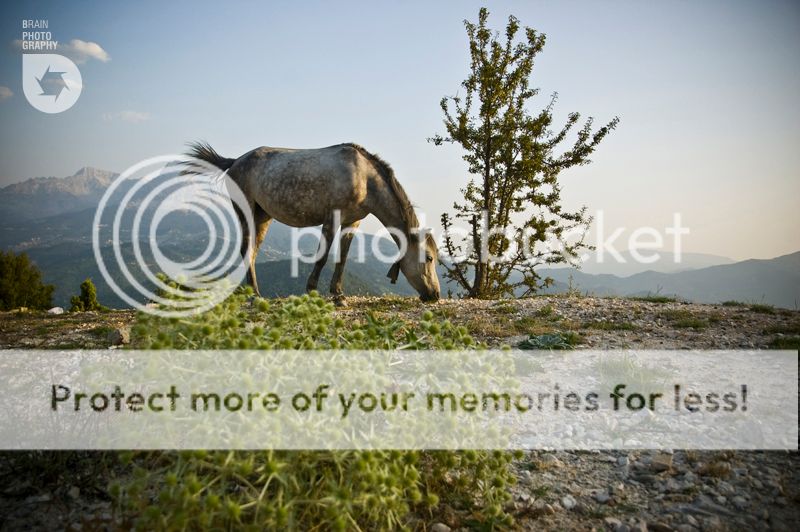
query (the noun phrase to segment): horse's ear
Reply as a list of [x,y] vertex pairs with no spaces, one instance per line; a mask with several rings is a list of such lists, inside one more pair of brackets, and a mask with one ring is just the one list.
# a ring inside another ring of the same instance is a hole
[[399,274],[400,269],[400,265],[399,261],[392,265],[387,275],[387,277],[391,279],[391,284],[396,284]]

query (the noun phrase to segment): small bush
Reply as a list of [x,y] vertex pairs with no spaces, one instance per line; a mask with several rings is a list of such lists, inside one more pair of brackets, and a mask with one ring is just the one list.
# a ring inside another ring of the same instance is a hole
[[753,304],[749,306],[749,310],[753,312],[767,314],[774,314],[775,310],[774,306],[765,304]]
[[769,343],[769,347],[773,349],[784,349],[788,350],[792,349],[796,349],[800,350],[800,336],[789,336],[787,337],[776,337]]
[[78,312],[95,311],[108,310],[97,301],[96,288],[90,278],[86,278],[80,285],[80,295],[73,296],[70,301],[71,305],[70,312]]
[[548,334],[532,335],[517,346],[521,349],[532,350],[563,350],[572,349],[582,342],[582,337],[577,333],[573,331],[559,332]]
[[745,303],[739,301],[733,300],[727,300],[729,301],[725,301],[721,302],[722,306],[731,307],[741,307],[745,306]]
[[0,251],[0,310],[9,310],[22,307],[34,309],[49,309],[52,305],[52,296],[55,286],[42,283],[41,271],[31,262],[25,252],[17,255],[12,252]]

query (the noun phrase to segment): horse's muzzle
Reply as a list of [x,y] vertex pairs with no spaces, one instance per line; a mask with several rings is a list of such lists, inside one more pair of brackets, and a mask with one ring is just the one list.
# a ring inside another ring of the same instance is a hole
[[438,301],[440,297],[439,293],[430,293],[432,294],[422,295],[420,296],[420,300],[424,302],[434,302]]

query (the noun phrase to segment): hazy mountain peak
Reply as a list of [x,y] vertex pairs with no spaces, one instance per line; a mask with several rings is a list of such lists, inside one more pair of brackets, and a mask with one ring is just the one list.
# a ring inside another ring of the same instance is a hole
[[87,166],[81,168],[71,176],[63,177],[37,177],[28,179],[24,181],[6,186],[0,192],[5,195],[67,194],[81,196],[98,192],[105,189],[118,174],[107,170]]

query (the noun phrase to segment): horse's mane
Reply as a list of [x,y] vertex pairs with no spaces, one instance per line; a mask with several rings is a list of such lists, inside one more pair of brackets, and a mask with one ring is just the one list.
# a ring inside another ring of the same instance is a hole
[[396,178],[393,170],[390,165],[376,154],[370,152],[358,144],[352,143],[347,143],[346,145],[355,149],[371,162],[378,170],[382,178],[386,181],[401,207],[401,214],[407,234],[411,234],[412,230],[419,226],[419,222],[414,210],[413,206],[405,191]]

